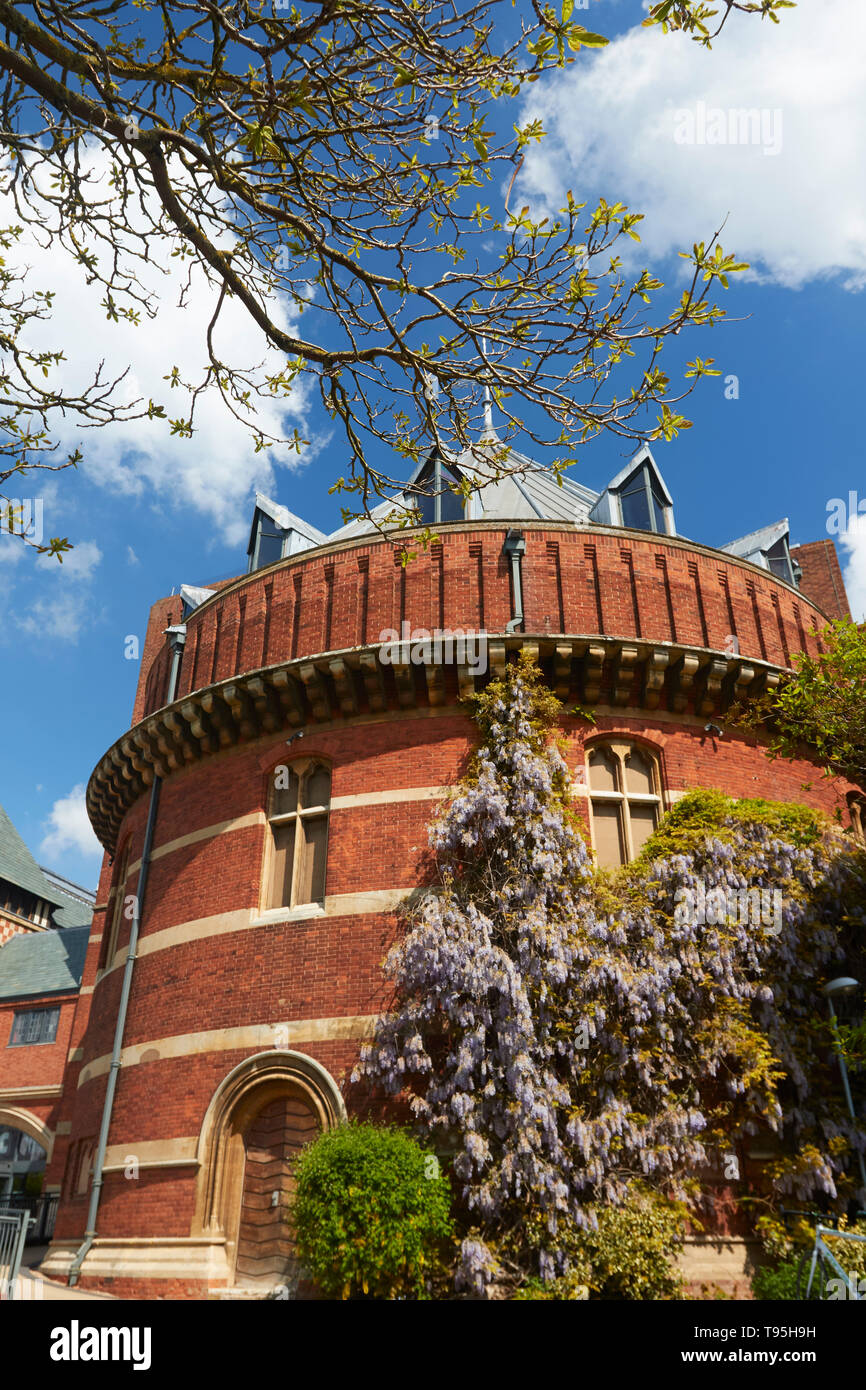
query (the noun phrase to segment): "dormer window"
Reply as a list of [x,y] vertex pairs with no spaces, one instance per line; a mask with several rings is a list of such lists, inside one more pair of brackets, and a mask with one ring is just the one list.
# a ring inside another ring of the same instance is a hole
[[248,547],[249,563],[249,572],[253,572],[287,557],[323,544],[327,541],[328,537],[311,525],[262,494],[256,493],[256,504]]
[[667,533],[666,515],[668,504],[654,471],[645,462],[633,473],[617,491],[622,525],[630,528],[657,532],[663,534]]
[[[431,462],[407,492],[408,502],[420,512],[422,523],[426,525],[464,520],[464,499],[452,490],[452,486],[459,483],[458,475],[444,464],[437,466]],[[437,500],[439,505],[437,517]]]
[[287,532],[284,529],[277,527],[273,520],[263,512],[258,511],[254,548],[251,559],[251,570],[256,570],[282,559]]
[[643,447],[610,482],[589,509],[589,520],[594,523],[645,531],[672,536],[676,534],[672,497],[648,448]]
[[783,537],[764,553],[768,567],[775,575],[789,584],[794,585],[794,574],[787,539]]

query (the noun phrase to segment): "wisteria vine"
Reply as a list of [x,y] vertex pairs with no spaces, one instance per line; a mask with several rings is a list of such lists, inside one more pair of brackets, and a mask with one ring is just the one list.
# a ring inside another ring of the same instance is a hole
[[[697,836],[688,853],[647,854],[613,880],[594,874],[570,797],[568,768],[554,734],[562,711],[535,668],[523,660],[476,700],[482,740],[472,773],[430,829],[436,880],[412,910],[405,932],[385,961],[396,997],[355,1073],[389,1095],[407,1095],[418,1125],[450,1154],[468,1224],[456,1276],[457,1288],[486,1297],[498,1281],[567,1274],[579,1230],[594,1226],[599,1205],[625,1202],[636,1182],[687,1202],[698,1198],[699,1180],[718,1171],[719,1155],[756,1132],[776,1134],[779,1156],[767,1169],[771,1186],[801,1198],[851,1187],[852,1154],[866,1146],[844,1109],[816,996],[864,911],[864,858],[841,848],[829,834],[796,844],[741,811]],[[701,924],[676,911],[681,892],[700,883],[707,889],[781,889],[784,906],[780,926],[773,931],[736,919]]]

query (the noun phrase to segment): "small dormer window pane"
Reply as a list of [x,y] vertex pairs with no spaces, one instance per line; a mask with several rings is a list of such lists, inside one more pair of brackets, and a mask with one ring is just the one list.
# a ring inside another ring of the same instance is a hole
[[793,581],[792,570],[785,541],[781,538],[765,553],[768,566],[773,573],[790,585]]
[[257,568],[261,568],[282,559],[284,536],[282,531],[277,532],[272,529],[263,521],[260,528],[258,548]]
[[668,505],[654,472],[645,463],[629,478],[618,493],[623,525],[630,528],[651,531],[663,534],[667,532],[666,517]]
[[[462,497],[454,493],[449,485],[457,482],[456,476],[443,466],[440,477],[441,488],[440,499],[440,521],[445,522],[464,520],[464,505]],[[417,490],[411,494],[411,502],[419,510],[423,524],[434,524],[436,517],[436,480],[435,469],[418,484]]]
[[624,525],[631,528],[647,530],[655,530],[650,512],[650,503],[643,470],[640,470],[629,482],[620,495]]
[[667,529],[665,519],[665,509],[667,504],[660,491],[654,476],[650,474],[651,488],[651,493],[654,515],[654,529],[658,532],[664,534]]

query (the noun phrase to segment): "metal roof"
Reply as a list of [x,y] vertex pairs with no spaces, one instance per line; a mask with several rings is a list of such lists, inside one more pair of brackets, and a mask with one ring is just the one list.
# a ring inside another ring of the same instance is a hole
[[[256,492],[255,499],[255,507],[266,515],[282,530],[295,530],[316,545],[322,545],[330,538],[306,521],[264,495]],[[251,553],[255,540],[255,511],[254,513],[247,553]]]
[[[598,493],[562,474],[561,485],[550,471],[511,448],[503,475],[484,485],[472,498],[472,520],[532,520],[543,519],[572,522],[586,520],[590,510],[599,497]],[[409,510],[412,506],[412,486],[420,481],[423,473],[433,468],[430,454],[415,470],[403,491],[371,508],[370,517],[354,519],[327,537],[329,541],[346,540],[374,531],[394,510]],[[456,459],[443,460],[446,465],[465,475],[478,475],[477,445],[474,450],[467,450]],[[485,437],[483,444],[497,445],[499,441],[493,437]]]
[[751,555],[758,552],[766,552],[781,539],[790,533],[789,521],[786,517],[777,522],[759,529],[745,536],[719,547],[724,551],[742,558],[747,558]]
[[16,934],[0,950],[0,998],[9,999],[75,991],[79,989],[83,971],[89,934],[89,926],[78,926],[66,930]]

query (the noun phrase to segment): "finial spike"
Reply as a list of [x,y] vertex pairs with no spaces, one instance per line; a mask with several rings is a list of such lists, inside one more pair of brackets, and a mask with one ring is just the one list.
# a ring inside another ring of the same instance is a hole
[[[489,384],[485,377],[484,386],[484,438],[493,434],[492,408],[492,399]],[[487,341],[486,336],[481,339],[485,361],[488,353],[487,345]]]

